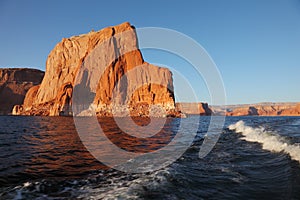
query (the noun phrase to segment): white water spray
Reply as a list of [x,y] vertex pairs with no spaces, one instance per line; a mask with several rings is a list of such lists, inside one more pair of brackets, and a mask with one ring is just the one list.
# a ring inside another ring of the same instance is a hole
[[257,142],[261,144],[263,149],[268,150],[274,152],[284,152],[288,154],[292,159],[298,161],[300,164],[300,148],[299,144],[289,144],[285,141],[283,137],[280,136],[273,132],[269,132],[267,131],[263,128],[253,128],[249,126],[246,126],[244,122],[240,121],[234,124],[233,124],[228,127],[230,130],[234,130],[235,132],[240,133],[244,136],[242,139],[251,142]]

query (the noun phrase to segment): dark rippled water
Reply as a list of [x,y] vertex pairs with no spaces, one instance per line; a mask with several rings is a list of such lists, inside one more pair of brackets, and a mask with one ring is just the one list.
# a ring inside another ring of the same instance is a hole
[[[199,148],[203,141],[203,137],[210,121],[209,117],[200,117],[200,126],[194,141],[182,157],[172,164],[157,171],[138,174],[130,174],[110,169],[95,159],[84,147],[75,129],[72,117],[28,117],[0,116],[0,199],[300,199],[300,117],[228,117],[222,134],[217,144],[207,157],[202,159],[198,157]],[[133,152],[137,151],[144,152],[154,151],[169,143],[174,136],[181,120],[186,120],[190,123],[197,123],[199,119],[193,115],[186,119],[168,119],[163,131],[154,138],[147,140],[138,140],[119,131],[112,118],[104,118],[100,119],[108,138],[125,150]],[[137,119],[138,125],[147,125],[147,119]],[[185,134],[194,134],[187,129]]]

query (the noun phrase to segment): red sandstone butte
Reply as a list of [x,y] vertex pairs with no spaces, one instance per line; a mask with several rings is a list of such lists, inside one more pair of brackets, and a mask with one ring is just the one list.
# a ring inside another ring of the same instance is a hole
[[[72,115],[72,97],[75,85],[75,79],[86,59],[97,46],[102,44],[103,41],[111,40],[110,45],[105,51],[107,57],[112,56],[119,55],[106,69],[99,80],[99,84],[94,95],[92,101],[92,105],[98,115],[106,116],[110,116],[112,111],[113,90],[124,74],[138,66],[145,66],[143,71],[136,70],[128,76],[127,82],[123,86],[123,90],[116,95],[117,98],[123,99],[120,104],[124,103],[124,99],[127,100],[131,115],[138,116],[148,115],[150,105],[160,105],[167,111],[167,115],[175,112],[175,103],[173,91],[173,81],[171,71],[166,68],[158,67],[145,62],[139,49],[135,28],[127,22],[119,25],[105,28],[99,31],[92,31],[86,34],[65,38],[55,46],[47,58],[45,75],[40,85],[31,88],[26,95],[23,105],[15,106],[13,114],[20,115],[47,115],[51,116],[68,115]],[[131,45],[133,50],[124,54],[121,52],[126,46]],[[116,39],[116,35],[125,32],[129,32],[126,37]],[[143,83],[141,87],[135,88],[136,82]],[[89,113],[82,112],[83,115],[89,115]],[[128,91],[133,89],[136,91]],[[157,113],[158,117],[161,114]]]

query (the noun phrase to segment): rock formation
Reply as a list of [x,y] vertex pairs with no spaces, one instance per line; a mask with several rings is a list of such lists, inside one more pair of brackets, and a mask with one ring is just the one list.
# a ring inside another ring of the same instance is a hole
[[29,89],[35,85],[40,84],[42,79],[44,75],[44,72],[35,69],[21,68],[4,68],[0,70],[0,115],[6,115],[11,113],[14,105],[17,104],[21,104],[23,101],[26,93]]
[[[96,32],[93,31],[89,33],[64,39],[56,45],[49,55],[46,62],[46,72],[42,83],[38,86],[31,88],[26,95],[23,106],[16,106],[15,114],[28,115],[48,115],[52,116],[72,114],[72,105],[87,107],[81,114],[86,115],[90,115],[89,108],[93,107],[97,114],[103,116],[110,116],[113,109],[129,105],[131,115],[148,115],[150,106],[153,105],[161,105],[167,112],[167,114],[174,112],[175,106],[174,102],[172,74],[168,69],[154,66],[144,61],[138,46],[137,37],[134,27],[128,23],[124,23],[117,26],[109,27]],[[84,98],[83,102],[78,101],[76,105],[72,100],[75,90],[79,90]],[[108,64],[101,77],[96,73],[100,64]],[[87,63],[92,63],[93,71],[82,71],[83,67],[86,67]],[[102,48],[96,57],[92,55],[102,44]],[[98,84],[92,86],[89,82],[97,82]]]
[[274,104],[266,105],[268,104],[261,105],[257,104],[255,105],[251,105],[241,106],[234,109],[233,110],[226,113],[227,116],[300,116],[300,103],[296,105],[297,104],[288,104],[284,103],[286,104]]
[[296,104],[298,105],[292,107],[292,108],[282,110],[279,114],[283,116],[300,116],[300,103]]
[[213,114],[212,110],[209,107],[207,103],[176,103],[176,110],[182,113],[187,114],[195,114],[205,116],[209,116]]

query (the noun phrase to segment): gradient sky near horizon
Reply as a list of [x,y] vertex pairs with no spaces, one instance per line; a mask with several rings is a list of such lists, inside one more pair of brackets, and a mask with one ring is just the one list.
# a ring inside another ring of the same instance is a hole
[[[227,97],[227,104],[253,103],[260,102],[300,102],[300,0],[216,0],[174,1],[170,0],[136,1],[131,0],[125,1],[34,1],[0,0],[0,67],[27,67],[45,70],[45,65],[48,54],[61,39],[114,25],[128,21],[137,28],[146,27],[162,27],[176,30],[196,40],[209,54],[216,64],[223,79]],[[145,60],[151,63],[158,63],[164,66],[171,66],[187,78],[195,91],[200,101],[210,102],[210,97],[202,78],[195,75],[185,61],[172,55],[162,52],[142,50]],[[182,101],[188,101],[192,99],[182,91],[180,91]],[[175,76],[175,89],[178,84]]]

